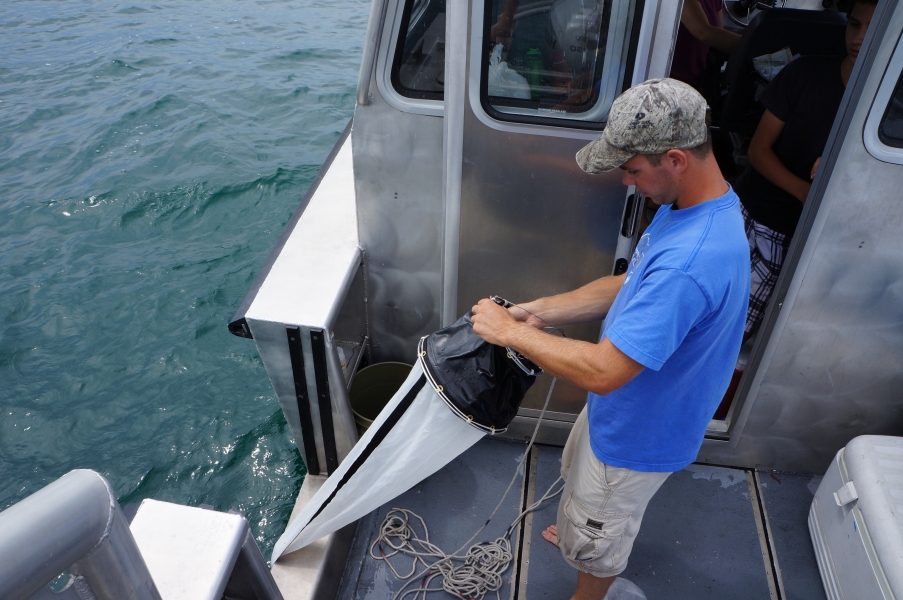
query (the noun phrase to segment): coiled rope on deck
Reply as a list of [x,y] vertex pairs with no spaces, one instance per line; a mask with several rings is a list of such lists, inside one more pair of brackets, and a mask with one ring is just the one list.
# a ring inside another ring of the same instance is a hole
[[[543,502],[560,494],[564,486],[554,489],[561,480],[560,476],[539,500],[522,511],[501,537],[492,542],[482,542],[468,546],[487,527],[501,507],[523,468],[537,435],[557,381],[556,377],[552,382],[531,438],[502,497],[484,524],[454,553],[447,554],[429,540],[429,531],[423,518],[410,510],[397,508],[390,510],[380,528],[380,533],[370,547],[370,556],[377,560],[384,560],[397,578],[408,582],[393,596],[393,600],[400,600],[413,593],[413,600],[426,599],[428,592],[445,591],[468,600],[481,600],[492,590],[500,600],[499,591],[504,583],[503,576],[513,560],[510,536],[525,515],[539,507]],[[401,575],[389,559],[400,554],[414,557],[410,573]],[[423,532],[422,538],[411,525],[412,517],[419,521]],[[438,576],[442,578],[440,587],[429,587]],[[417,566],[422,563],[424,569],[417,573]],[[420,587],[409,587],[418,580]],[[384,542],[391,549],[387,551],[383,548]],[[465,554],[460,554],[465,548],[469,548]]]
[[[463,556],[447,555],[437,546],[429,541],[428,527],[422,517],[407,509],[393,508],[387,515],[381,527],[379,536],[369,550],[372,558],[384,560],[398,579],[407,580],[413,577],[420,562],[427,569],[419,587],[408,589],[401,597],[414,593],[414,598],[425,597],[428,592],[443,590],[462,598],[481,600],[488,591],[499,592],[504,582],[502,576],[513,560],[509,540],[503,536],[492,542],[485,542],[472,545]],[[414,560],[409,573],[401,575],[389,559],[399,554],[413,555]],[[418,520],[423,533],[417,533],[412,523]],[[431,587],[431,583],[441,576],[441,587]],[[392,549],[384,552],[383,543]],[[373,553],[377,547],[380,555]],[[428,559],[436,559],[431,565]]]

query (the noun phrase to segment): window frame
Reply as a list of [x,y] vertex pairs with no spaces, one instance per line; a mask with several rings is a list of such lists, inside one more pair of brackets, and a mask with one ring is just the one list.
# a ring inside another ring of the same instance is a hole
[[433,92],[410,89],[401,83],[399,75],[404,48],[407,40],[407,30],[409,26],[412,11],[416,0],[401,0],[401,14],[398,20],[398,27],[394,28],[394,51],[391,56],[392,60],[389,69],[389,80],[395,92],[404,97],[419,100],[444,101],[444,92]]
[[[605,128],[608,120],[590,121],[578,118],[556,117],[548,117],[536,115],[527,115],[501,111],[490,105],[488,91],[488,65],[491,49],[487,41],[490,37],[492,0],[483,0],[481,8],[475,1],[473,8],[475,14],[479,9],[481,14],[480,22],[483,42],[479,57],[474,56],[471,65],[479,65],[479,99],[480,105],[485,114],[496,121],[515,124],[549,126],[560,128],[600,131]],[[631,86],[635,68],[646,0],[634,0],[634,6],[632,20],[626,39],[627,49],[624,73],[620,86],[616,90],[615,97]]]
[[376,87],[382,98],[391,107],[401,112],[429,116],[442,117],[444,113],[444,98],[439,100],[412,97],[403,95],[394,87],[392,80],[392,72],[400,36],[403,13],[407,8],[407,0],[388,0],[384,21],[379,43],[375,76]]
[[863,142],[868,152],[875,158],[883,162],[894,164],[903,165],[903,147],[890,146],[882,140],[879,132],[882,124],[890,108],[894,92],[898,84],[903,84],[903,36],[898,41],[878,88],[868,114],[863,133]]

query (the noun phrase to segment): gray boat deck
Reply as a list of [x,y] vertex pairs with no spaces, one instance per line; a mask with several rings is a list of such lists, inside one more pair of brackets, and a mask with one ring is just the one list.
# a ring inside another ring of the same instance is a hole
[[[671,476],[650,503],[627,569],[622,576],[640,586],[649,599],[763,599],[824,600],[825,596],[810,541],[806,518],[819,478],[806,475],[760,472],[695,464]],[[410,509],[423,517],[430,528],[430,540],[448,552],[456,550],[480,527],[497,504],[515,469],[525,444],[487,438],[427,480],[361,520],[341,582],[338,597],[343,600],[381,600],[390,598],[402,585],[383,562],[369,557],[370,547],[387,512],[393,507]],[[507,575],[499,598],[527,600],[567,600],[573,591],[577,573],[566,564],[555,547],[541,539],[541,531],[555,520],[557,498],[546,503],[526,520],[513,539],[516,566]],[[491,541],[502,534],[529,499],[539,498],[559,475],[561,447],[535,446],[528,463],[495,519],[476,541]],[[410,572],[411,560],[397,556],[394,562],[399,572]]]

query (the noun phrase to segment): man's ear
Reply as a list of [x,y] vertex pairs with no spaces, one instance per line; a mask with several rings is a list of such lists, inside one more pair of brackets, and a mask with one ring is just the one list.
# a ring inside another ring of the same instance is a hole
[[682,173],[688,168],[688,157],[685,151],[678,149],[674,149],[667,151],[664,157],[663,157],[669,167],[678,173]]

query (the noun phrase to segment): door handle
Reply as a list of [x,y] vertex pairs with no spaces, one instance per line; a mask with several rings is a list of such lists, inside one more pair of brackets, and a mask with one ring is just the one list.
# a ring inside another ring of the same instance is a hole
[[642,202],[642,195],[637,193],[633,193],[626,199],[621,228],[621,236],[627,238],[632,238],[635,232],[638,219],[637,218],[638,215],[637,204]]
[[634,238],[637,232],[644,204],[644,196],[640,193],[634,192],[626,198],[620,231],[620,236],[618,244],[617,258],[614,265],[613,272],[615,276],[623,274],[627,271],[629,262],[628,259],[630,254],[633,250]]

